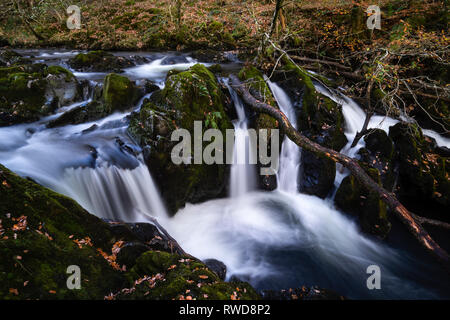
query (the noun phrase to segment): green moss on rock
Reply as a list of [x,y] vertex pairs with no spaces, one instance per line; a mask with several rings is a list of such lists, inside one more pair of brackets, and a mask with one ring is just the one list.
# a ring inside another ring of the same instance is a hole
[[10,67],[0,68],[0,94],[2,98],[0,101],[0,126],[36,121],[41,117],[49,114],[59,107],[72,102],[80,97],[80,89],[79,84],[71,72],[61,67],[48,67],[43,64],[35,64],[31,65],[23,65]]
[[117,72],[121,72],[123,68],[131,67],[134,65],[132,61],[126,58],[119,56],[115,56],[111,53],[100,50],[96,51],[91,51],[87,53],[80,53],[74,57],[68,60],[68,64],[74,69],[79,71],[110,72],[112,71]]
[[103,98],[107,112],[122,111],[126,110],[133,106],[137,99],[137,92],[136,88],[132,82],[126,77],[117,74],[111,73],[106,76],[104,81]]
[[[202,132],[210,128],[218,128],[225,137],[225,129],[231,129],[232,125],[224,109],[224,95],[214,75],[204,65],[196,64],[188,70],[171,75],[167,77],[164,89],[153,93],[148,102],[144,104],[139,112],[132,114],[128,131],[143,147],[147,162],[166,202],[170,210],[173,214],[187,202],[197,202],[216,197],[223,194],[227,178],[227,166],[223,165],[190,164],[175,165],[171,160],[171,150],[176,143],[170,141],[170,137],[174,129],[181,128],[188,130],[194,139],[194,121],[202,121]],[[180,185],[180,180],[185,182]],[[209,144],[204,142],[203,146]]]
[[227,300],[233,298],[245,300],[250,299],[254,300],[260,298],[259,296],[249,284],[244,282],[224,282],[220,280],[216,274],[209,269],[201,262],[195,258],[155,251],[149,251],[140,256],[135,265],[127,274],[131,290],[119,293],[117,299],[146,299],[155,300],[190,299],[188,298],[200,300],[210,299],[217,300]]
[[[135,233],[130,228],[114,224],[108,224],[90,214],[73,200],[41,186],[32,181],[19,177],[0,164],[0,300],[19,299],[97,299],[102,300],[106,297],[120,299],[176,299],[188,293],[199,299],[231,299],[232,295],[242,299],[255,299],[259,297],[248,283],[226,283],[218,279],[218,276],[197,259],[167,252],[153,251],[145,251],[146,244],[140,239],[144,226]],[[81,270],[81,289],[68,290],[66,282],[69,276],[66,269],[71,265],[78,265]],[[123,257],[130,268],[127,273],[121,264]],[[128,247],[138,249],[131,252],[124,252],[121,256],[121,250]],[[142,280],[147,275],[155,278],[154,282],[150,279]]]

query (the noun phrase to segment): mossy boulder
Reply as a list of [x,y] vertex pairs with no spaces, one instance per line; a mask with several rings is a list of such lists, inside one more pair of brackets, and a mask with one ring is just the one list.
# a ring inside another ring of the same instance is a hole
[[[115,240],[106,223],[89,214],[73,200],[40,186],[33,182],[19,177],[0,165],[0,225],[0,299],[101,299],[112,290],[117,290],[123,284],[124,278],[119,272],[113,269],[97,250],[110,251]],[[81,268],[82,286],[81,290],[69,290],[65,284],[69,275],[65,272],[70,265],[76,265]]]
[[0,94],[2,98],[0,102],[0,126],[37,121],[40,117],[48,115],[61,106],[67,105],[76,101],[81,98],[81,86],[71,72],[61,67],[54,66],[50,67],[43,64],[32,64],[0,68]]
[[[196,64],[188,70],[167,76],[164,89],[153,93],[148,102],[143,105],[140,111],[132,114],[130,121],[129,132],[143,148],[146,161],[159,187],[170,212],[174,213],[187,202],[194,203],[217,197],[224,194],[227,177],[228,167],[220,164],[187,164],[175,165],[171,159],[172,147],[178,143],[171,141],[171,134],[175,129],[180,128],[188,130],[191,134],[192,144],[194,137],[194,121],[202,121],[202,133],[210,128],[219,129],[225,138],[225,130],[233,127],[224,109],[225,97],[214,75],[204,65]],[[210,143],[202,142],[204,147]]]
[[4,67],[5,66],[7,67],[15,65],[31,64],[33,62],[29,59],[24,57],[18,53],[12,50],[8,50],[4,49],[6,50],[0,50],[0,67]]
[[[191,256],[179,255],[179,246],[175,243],[167,244],[167,251],[155,251],[152,241],[156,236],[162,240],[169,238],[159,232],[157,228],[147,224],[130,224],[105,222],[90,214],[73,200],[41,186],[32,181],[19,177],[0,164],[0,300],[23,299],[128,299],[178,299],[191,291],[190,295],[200,299],[255,299],[259,297],[248,283],[225,283],[202,262]],[[81,289],[70,290],[67,286],[68,273],[67,268],[72,265],[79,266],[81,271]]]
[[89,72],[121,72],[125,68],[134,66],[133,60],[120,56],[116,56],[110,53],[100,50],[97,51],[93,51],[86,53],[81,53],[70,59],[68,61],[69,66],[74,69],[78,71]]
[[51,128],[71,124],[78,124],[97,120],[107,116],[115,112],[122,112],[132,108],[146,91],[146,89],[139,90],[135,84],[126,77],[113,73],[106,76],[104,82],[103,87],[96,87],[94,96],[96,99],[86,104],[72,109],[64,113],[60,116],[47,124],[47,127]]
[[306,150],[302,150],[302,164],[299,181],[299,191],[305,193],[317,196],[321,198],[325,198],[333,187],[336,174],[336,163],[331,159],[322,157],[318,157],[312,153]]
[[[388,219],[387,206],[375,192],[370,191],[357,180],[352,174],[344,178],[335,195],[335,203],[337,207],[347,213],[357,216],[359,219],[360,227],[364,232],[378,236],[382,238],[386,237],[390,230],[391,225]],[[368,167],[362,163],[359,164],[365,169],[369,176],[380,184],[381,182],[379,171],[376,169]]]
[[398,182],[396,192],[403,203],[414,212],[426,216],[448,220],[448,208],[450,205],[449,197],[450,193],[450,160],[448,156],[440,155],[435,143],[432,139],[424,136],[420,128],[414,125],[403,123],[399,123],[389,129],[389,137],[394,141],[395,147],[395,158],[398,164]]
[[386,159],[391,159],[393,155],[394,151],[394,147],[392,139],[388,136],[384,130],[378,129],[370,129],[368,133],[364,136],[364,140],[366,144],[366,148],[371,151],[378,153],[382,157]]
[[105,108],[110,112],[119,111],[123,111],[128,109],[133,106],[136,101],[138,97],[138,93],[136,88],[133,82],[126,77],[117,74],[111,73],[106,76],[104,81],[103,98],[105,104]]
[[394,145],[392,140],[386,133],[386,132],[380,129],[370,129],[368,133],[363,138],[367,147],[359,149],[358,153],[360,156],[360,160],[370,167],[379,170],[381,180],[383,187],[387,190],[392,191],[396,178],[395,168],[396,166],[394,158]]

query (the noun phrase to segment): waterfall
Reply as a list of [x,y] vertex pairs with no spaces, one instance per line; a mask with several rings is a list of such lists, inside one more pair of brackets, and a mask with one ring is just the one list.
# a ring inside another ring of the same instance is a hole
[[249,136],[247,120],[245,113],[244,106],[242,101],[228,83],[228,79],[223,79],[223,80],[229,91],[237,113],[238,119],[233,121],[235,141],[233,152],[233,163],[231,168],[230,189],[230,194],[232,198],[240,197],[244,195],[255,188],[256,182],[256,173],[255,168],[252,164],[256,163],[255,155],[252,154],[251,150],[255,150],[252,142]]
[[[357,145],[352,148],[351,145],[355,136],[362,128],[366,115],[363,109],[352,99],[337,92],[332,92],[320,84],[316,83],[315,87],[317,91],[331,99],[337,103],[342,105],[342,110],[345,122],[345,133],[348,143],[340,152],[348,156],[353,158],[357,157],[357,153],[365,144],[364,139],[360,139]],[[400,121],[386,116],[374,114],[371,118],[368,125],[368,129],[377,128],[389,133],[389,128]],[[446,138],[431,130],[422,130],[424,134],[435,139],[438,146],[450,148],[450,139]],[[347,169],[344,170],[340,164],[337,165],[335,184],[336,190],[342,181],[348,173]]]
[[61,184],[65,186],[61,191],[71,197],[89,211],[94,213],[100,217],[114,220],[130,222],[146,222],[146,215],[150,215],[161,220],[167,218],[167,214],[157,189],[154,183],[147,167],[141,162],[135,169],[124,169],[113,166],[100,166],[93,168],[67,168],[64,173],[63,180]]
[[[298,193],[298,181],[301,159],[301,149],[287,137],[285,137],[282,146],[280,157],[280,166],[277,178],[278,188],[283,191],[294,193]],[[266,81],[269,86],[280,109],[288,118],[292,125],[296,128],[296,122],[297,122],[295,110],[290,99],[284,90],[276,84],[266,79]]]
[[[283,289],[314,285],[333,290],[349,298],[417,298],[422,299],[448,297],[449,277],[427,257],[422,256],[408,247],[408,235],[400,240],[407,243],[402,249],[393,249],[387,244],[360,233],[358,226],[353,220],[337,211],[329,201],[297,192],[297,178],[300,166],[300,149],[288,140],[283,141],[278,183],[279,189],[272,192],[254,191],[256,176],[255,167],[244,163],[249,157],[248,125],[243,103],[225,80],[239,118],[234,123],[236,140],[234,151],[235,160],[231,169],[230,189],[233,198],[216,199],[197,204],[188,204],[172,218],[167,217],[156,186],[142,158],[141,151],[126,134],[128,113],[116,113],[98,121],[49,129],[44,126],[54,115],[34,123],[0,128],[0,163],[21,175],[30,177],[41,184],[73,198],[92,213],[100,217],[133,222],[146,221],[148,215],[153,215],[187,252],[200,259],[214,258],[226,263],[228,280],[234,275],[260,289]],[[348,144],[343,151],[353,157],[364,143],[362,139],[357,147],[350,149],[351,140],[362,125],[365,115],[359,106],[351,100],[317,86],[317,90],[343,105]],[[161,84],[168,70],[175,68],[186,69],[194,62],[190,59],[174,65],[164,64],[164,57],[147,64],[127,69],[125,73],[132,78],[146,78]],[[295,127],[295,110],[285,92],[276,84],[268,82],[278,104]],[[369,265],[378,265],[382,272],[382,289],[369,291],[366,284],[368,276],[366,270]],[[375,115],[369,126],[382,128],[386,131],[396,120]],[[84,78],[97,80],[98,73],[83,73]],[[438,144],[449,140],[436,135]],[[71,108],[87,102],[81,102],[66,108]],[[135,108],[140,108],[141,100]]]

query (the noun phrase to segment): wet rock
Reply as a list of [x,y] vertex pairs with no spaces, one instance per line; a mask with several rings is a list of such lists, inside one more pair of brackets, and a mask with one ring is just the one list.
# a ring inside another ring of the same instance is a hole
[[398,164],[398,179],[396,192],[401,202],[417,214],[426,216],[432,218],[437,218],[445,220],[449,220],[448,214],[448,208],[450,205],[450,182],[448,178],[450,175],[450,159],[440,154],[443,149],[437,149],[433,140],[424,136],[420,128],[416,126],[403,123],[399,123],[389,129],[389,137],[394,141],[395,147],[395,155],[394,157]]
[[0,102],[0,126],[37,121],[40,117],[48,115],[57,108],[72,103],[81,98],[81,88],[78,82],[71,72],[61,67],[57,67],[53,66],[49,67],[43,64],[32,64],[0,68],[0,94],[3,98]]
[[109,221],[110,224],[115,234],[122,237],[131,234],[135,239],[144,244],[151,250],[156,250],[165,251],[171,253],[175,253],[180,255],[184,255],[186,254],[176,241],[164,230],[162,230],[154,224],[150,223],[129,223],[113,222]]
[[0,67],[5,66],[7,67],[15,65],[31,64],[33,62],[29,59],[24,57],[18,53],[12,50],[4,49],[6,50],[0,50]]
[[138,91],[133,82],[126,77],[117,74],[111,73],[106,76],[104,82],[103,95],[103,99],[105,107],[107,113],[111,113],[117,111],[124,111],[131,108],[138,99]]
[[220,73],[222,72],[222,68],[220,64],[215,64],[208,67],[208,71],[209,70],[213,73]]
[[393,161],[394,147],[392,140],[382,129],[372,129],[363,137],[366,144],[366,148],[361,148],[358,152],[362,161],[366,163],[370,167],[377,169],[380,174],[382,184],[385,189],[391,191],[395,183],[395,161]]
[[[347,213],[352,214],[358,217],[360,226],[364,232],[375,235],[381,238],[386,237],[390,230],[391,226],[388,217],[386,204],[381,200],[377,193],[370,191],[365,187],[351,175],[344,178],[335,195],[335,203],[337,207]],[[360,161],[360,165],[365,169],[369,176],[380,184],[381,182],[379,171],[374,168],[370,168]]]
[[364,137],[364,141],[365,141],[367,149],[373,152],[379,153],[380,156],[390,160],[393,157],[394,147],[392,140],[386,133],[386,132],[380,129],[371,129]]
[[[193,138],[194,121],[202,121],[203,132],[209,128],[218,128],[225,135],[225,130],[233,127],[224,109],[225,98],[215,77],[205,66],[198,64],[185,71],[170,75],[166,80],[164,89],[154,92],[149,99],[142,107],[140,111],[132,114],[128,131],[138,142],[143,148],[146,161],[159,187],[170,212],[174,213],[188,202],[194,203],[217,197],[224,193],[227,180],[227,166],[218,164],[209,165],[204,163],[200,165],[188,164],[177,165],[172,162],[171,157],[172,148],[178,143],[170,140],[171,133],[177,128],[182,128],[188,130]],[[181,185],[179,181],[186,181]]]
[[70,59],[68,61],[69,66],[77,71],[88,72],[122,72],[124,68],[131,67],[135,65],[132,60],[124,57],[118,56],[114,56],[113,54],[100,50],[98,51],[93,51],[86,53],[81,53]]
[[188,59],[185,56],[181,55],[173,55],[171,56],[167,56],[162,60],[161,65],[169,65],[180,64],[184,64],[189,63]]
[[82,98],[82,95],[80,83],[76,79],[71,72],[66,69],[59,66],[51,66],[47,69],[49,74],[47,75],[46,79],[48,83],[47,87],[46,96],[47,100],[57,99],[58,107],[66,106],[71,104]]
[[56,119],[50,121],[46,126],[50,128],[72,124],[78,124],[97,120],[118,111],[122,112],[133,107],[145,92],[140,90],[127,78],[123,76],[115,74],[108,74],[105,79],[103,87],[97,86],[94,90],[94,100],[84,105],[72,109],[64,113]]
[[147,57],[139,55],[132,55],[128,58],[136,65],[139,65],[146,64],[152,61]]
[[120,250],[117,255],[116,262],[121,266],[126,266],[126,270],[132,268],[135,264],[137,259],[145,252],[149,251],[150,247],[140,242],[128,242],[120,248]]
[[336,163],[330,159],[316,156],[312,153],[306,150],[302,150],[302,165],[299,182],[299,191],[305,193],[317,196],[324,199],[327,196],[334,186],[334,182],[336,173]]
[[88,104],[76,107],[70,110],[63,113],[62,115],[55,119],[50,121],[47,125],[48,128],[51,128],[63,126],[71,124],[73,125],[93,121],[100,119],[104,117],[108,114],[105,109],[104,104],[98,101],[93,101]]
[[208,49],[200,49],[191,53],[191,57],[201,62],[220,63],[225,63],[230,62],[229,58],[225,55],[223,51],[219,51]]
[[217,275],[221,280],[225,280],[226,276],[227,269],[225,264],[222,262],[218,260],[214,259],[207,259],[203,261],[208,268],[217,274]]

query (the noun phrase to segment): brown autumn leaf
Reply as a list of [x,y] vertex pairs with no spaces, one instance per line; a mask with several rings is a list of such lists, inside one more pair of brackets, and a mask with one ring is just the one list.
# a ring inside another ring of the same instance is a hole
[[15,288],[9,288],[9,293],[17,295],[19,294],[17,289]]

